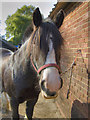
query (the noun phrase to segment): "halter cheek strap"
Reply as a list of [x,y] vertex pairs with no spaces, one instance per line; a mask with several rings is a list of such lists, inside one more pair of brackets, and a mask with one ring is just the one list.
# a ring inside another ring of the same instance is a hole
[[37,69],[32,60],[32,59],[31,57],[31,62],[33,67],[38,74],[39,74],[45,69],[50,67],[54,67],[58,69],[58,70],[60,74],[60,68],[57,64],[53,63],[46,64],[42,66],[38,69]]

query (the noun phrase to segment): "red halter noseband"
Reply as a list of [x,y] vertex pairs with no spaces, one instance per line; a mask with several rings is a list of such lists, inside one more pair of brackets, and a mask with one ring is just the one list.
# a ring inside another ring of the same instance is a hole
[[58,70],[60,74],[60,68],[57,64],[53,63],[46,64],[42,66],[38,69],[36,68],[32,60],[32,59],[31,57],[31,62],[33,67],[38,74],[40,74],[42,70],[43,70],[49,67],[54,67],[58,69]]

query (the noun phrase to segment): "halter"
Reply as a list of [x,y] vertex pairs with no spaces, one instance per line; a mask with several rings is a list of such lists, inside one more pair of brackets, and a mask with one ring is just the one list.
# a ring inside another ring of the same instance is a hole
[[32,59],[31,57],[31,62],[34,69],[37,73],[37,74],[41,74],[41,72],[45,69],[50,67],[54,67],[58,69],[58,70],[60,74],[60,68],[57,64],[53,63],[46,64],[42,66],[38,69],[37,68],[34,64],[32,60]]

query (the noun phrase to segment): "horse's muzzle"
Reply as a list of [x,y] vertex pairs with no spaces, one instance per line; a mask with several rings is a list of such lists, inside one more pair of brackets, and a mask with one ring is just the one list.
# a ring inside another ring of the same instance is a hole
[[[45,88],[45,80],[42,80],[41,83],[42,95],[43,93],[44,98],[49,99],[53,99],[57,97],[58,95],[58,93],[56,92],[50,92],[49,89]],[[61,84],[60,88],[62,88],[62,85],[63,83],[61,78]]]

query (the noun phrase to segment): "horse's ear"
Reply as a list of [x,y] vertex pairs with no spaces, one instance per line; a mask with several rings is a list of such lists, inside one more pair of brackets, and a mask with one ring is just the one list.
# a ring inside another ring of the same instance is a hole
[[57,13],[56,18],[54,21],[55,25],[59,28],[62,24],[64,19],[64,11],[62,9]]
[[39,10],[39,8],[36,8],[33,14],[33,22],[36,27],[39,27],[42,22],[42,16]]

